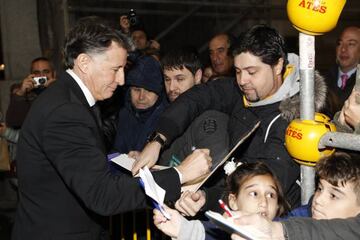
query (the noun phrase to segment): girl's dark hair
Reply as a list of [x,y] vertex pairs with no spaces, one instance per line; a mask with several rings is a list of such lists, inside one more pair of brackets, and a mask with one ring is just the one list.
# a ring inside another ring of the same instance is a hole
[[246,181],[253,177],[261,175],[267,175],[271,177],[274,181],[276,189],[276,192],[278,196],[278,206],[277,217],[282,216],[290,210],[290,206],[286,200],[283,193],[281,185],[277,178],[266,164],[262,162],[257,162],[253,163],[244,163],[238,167],[237,167],[235,171],[228,176],[226,182],[227,183],[226,190],[223,200],[228,204],[228,200],[229,194],[233,194],[237,197],[240,189],[244,183]]

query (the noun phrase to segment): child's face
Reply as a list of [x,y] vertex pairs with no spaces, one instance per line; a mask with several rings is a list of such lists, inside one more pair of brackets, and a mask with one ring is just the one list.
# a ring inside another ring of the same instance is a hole
[[312,203],[312,218],[317,219],[347,218],[355,216],[360,213],[360,206],[358,205],[356,195],[353,189],[353,183],[348,182],[343,186],[337,186],[332,185],[324,179],[320,179],[319,185],[315,192],[314,197]]
[[267,175],[259,175],[254,177],[250,178],[241,185],[238,197],[231,193],[229,196],[229,203],[230,207],[234,210],[240,210],[249,213],[259,213],[264,216],[271,220],[275,217],[278,209],[278,197],[276,189],[276,185],[271,176]]

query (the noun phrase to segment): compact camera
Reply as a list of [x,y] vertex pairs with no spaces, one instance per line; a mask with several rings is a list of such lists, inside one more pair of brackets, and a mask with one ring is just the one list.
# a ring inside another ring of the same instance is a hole
[[42,76],[40,77],[34,77],[33,80],[35,81],[35,85],[33,86],[37,87],[42,86],[47,82],[47,78],[46,76]]
[[127,17],[129,21],[130,25],[130,26],[134,26],[138,25],[140,21],[139,20],[138,16],[137,16],[135,11],[134,9],[130,9],[130,10]]

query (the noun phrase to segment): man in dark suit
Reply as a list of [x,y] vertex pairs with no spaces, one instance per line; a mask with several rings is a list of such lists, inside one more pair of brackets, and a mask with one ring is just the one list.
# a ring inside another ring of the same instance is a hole
[[[122,175],[112,175],[107,165],[99,119],[96,113],[96,101],[111,97],[117,86],[124,84],[124,67],[126,63],[127,51],[131,46],[126,37],[116,31],[99,18],[91,17],[80,20],[69,33],[64,45],[64,55],[67,71],[35,101],[23,125],[18,147],[19,204],[13,231],[12,239],[77,239],[108,239],[105,216],[146,206],[146,195],[140,187],[137,179]],[[167,191],[166,200],[176,200],[180,194],[180,184],[207,173],[212,163],[207,150],[198,150],[188,157],[182,166],[153,173],[155,180]]]
[[329,88],[328,105],[326,113],[332,118],[334,114],[338,111],[340,111],[345,101],[350,95],[352,91],[355,84],[356,70],[357,65],[360,59],[360,28],[356,26],[351,26],[344,29],[337,41],[336,52],[336,61],[337,65],[330,69],[326,76],[327,84]]

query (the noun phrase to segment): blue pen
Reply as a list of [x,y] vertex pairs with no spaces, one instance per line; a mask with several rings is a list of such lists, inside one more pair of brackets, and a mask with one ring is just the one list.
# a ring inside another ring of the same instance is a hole
[[[151,198],[153,206],[155,206],[153,207],[157,209],[168,219],[172,218],[170,216],[165,210],[158,202]],[[145,186],[143,181],[140,177],[139,180],[140,185],[144,190],[145,188]]]

